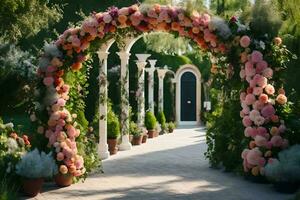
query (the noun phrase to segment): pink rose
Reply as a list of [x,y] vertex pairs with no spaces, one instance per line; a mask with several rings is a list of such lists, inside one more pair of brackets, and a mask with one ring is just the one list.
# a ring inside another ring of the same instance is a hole
[[248,105],[252,105],[256,100],[255,96],[252,94],[247,94],[245,99],[245,103]]
[[280,134],[281,133],[284,133],[286,130],[286,126],[283,124],[281,124],[278,129],[279,129]]
[[258,110],[260,110],[264,107],[264,103],[263,103],[259,101],[255,101],[255,103],[253,105],[253,109]]
[[253,78],[253,79],[256,83],[257,85],[263,88],[265,88],[267,84],[267,78],[264,77],[258,74],[256,74]]
[[246,76],[251,76],[251,77],[255,75],[256,71],[254,67],[252,62],[249,61],[245,63],[245,72]]
[[249,150],[249,152],[247,154],[246,159],[248,163],[254,166],[256,166],[260,164],[260,160],[262,157],[262,152],[257,148],[256,148]]
[[279,94],[276,99],[276,102],[281,105],[283,105],[287,103],[287,97],[283,94]]
[[265,61],[263,60],[259,62],[256,64],[256,72],[259,73],[260,73],[268,67],[268,63]]
[[259,101],[264,104],[268,102],[268,95],[264,94],[261,94],[259,97]]
[[263,55],[260,51],[254,50],[251,55],[251,60],[253,63],[257,63],[263,60]]
[[250,116],[245,116],[242,121],[244,126],[247,127],[251,126],[252,124],[252,120],[248,117]]
[[252,127],[246,127],[244,131],[244,135],[247,137],[251,137],[254,138],[257,134],[257,129]]
[[109,13],[105,13],[103,17],[103,21],[107,24],[111,22],[112,21],[112,17]]
[[257,116],[254,121],[255,125],[260,126],[264,124],[265,122],[265,118],[261,116]]
[[272,95],[276,92],[275,91],[274,87],[270,84],[269,84],[264,88],[267,94]]
[[253,90],[253,94],[257,96],[259,96],[261,93],[262,95],[263,89],[262,87],[254,87]]
[[276,135],[272,137],[270,141],[271,141],[272,145],[275,147],[281,147],[283,144],[283,140],[281,136],[277,135]]
[[256,118],[260,116],[260,112],[256,110],[252,110],[249,115],[250,119],[253,121],[255,121]]
[[261,113],[263,117],[270,118],[274,115],[275,115],[275,111],[274,107],[270,104],[266,105],[262,110]]
[[265,68],[267,69],[263,70],[262,75],[263,73],[263,77],[264,76],[267,78],[272,78],[273,74],[273,70],[270,68]]
[[246,97],[246,93],[245,92],[241,92],[240,95],[240,100],[243,101],[244,101]]
[[242,38],[240,40],[240,44],[243,48],[247,48],[250,44],[250,40],[251,41],[249,37],[250,36],[244,35],[246,36],[242,36]]

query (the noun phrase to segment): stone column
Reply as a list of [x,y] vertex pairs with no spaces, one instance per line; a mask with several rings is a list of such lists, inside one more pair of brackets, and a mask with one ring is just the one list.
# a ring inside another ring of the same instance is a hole
[[163,69],[157,69],[159,81],[159,91],[158,95],[159,105],[159,111],[165,111],[163,110],[164,100],[164,90],[163,92],[164,84],[164,79],[165,75],[167,72],[168,70],[166,65]]
[[129,150],[133,147],[132,146],[129,140],[129,69],[128,65],[129,61],[130,53],[129,53],[125,51],[123,51],[116,53],[118,54],[121,61],[121,74],[120,78],[121,92],[121,132],[122,134],[121,143],[119,146],[119,150]]
[[98,147],[99,155],[102,160],[108,158],[109,154],[107,142],[107,84],[108,86],[107,79],[107,60],[109,53],[104,51],[98,51],[98,55],[100,63],[99,78],[99,143]]
[[139,126],[140,127],[144,127],[145,108],[144,99],[145,101],[144,85],[145,67],[147,64],[146,59],[152,55],[150,54],[136,54],[136,56],[138,59],[136,62],[138,69],[138,86],[136,94],[138,110],[137,116],[138,115],[137,123]]
[[150,66],[152,67],[148,68],[145,68],[146,72],[148,72],[148,110],[150,110],[153,114],[154,112],[154,71],[156,70],[155,65],[157,61],[158,60],[149,60]]

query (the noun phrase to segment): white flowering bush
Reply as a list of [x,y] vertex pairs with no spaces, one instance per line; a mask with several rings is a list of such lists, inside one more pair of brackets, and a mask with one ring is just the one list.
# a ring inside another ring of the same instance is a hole
[[21,176],[23,177],[30,178],[34,178],[51,177],[56,174],[57,174],[57,166],[54,160],[51,152],[47,154],[44,152],[40,152],[36,149],[33,149],[35,150],[29,152],[22,156],[21,160],[19,162],[16,166],[16,173]]
[[269,161],[265,168],[265,173],[266,177],[273,181],[278,182],[290,182],[295,183],[293,182],[299,183],[300,181],[300,145],[294,145],[288,149],[283,151],[278,154],[278,159],[273,159]]

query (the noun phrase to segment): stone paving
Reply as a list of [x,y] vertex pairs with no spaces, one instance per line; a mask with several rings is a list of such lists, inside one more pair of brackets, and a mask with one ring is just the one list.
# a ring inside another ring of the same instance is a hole
[[280,200],[291,199],[292,195],[284,195],[276,192],[272,189],[271,185],[251,183],[236,175],[209,168],[208,161],[204,159],[204,153],[206,148],[205,139],[205,130],[200,127],[182,127],[175,130],[173,134],[162,135],[157,138],[148,140],[147,144],[136,146],[130,151],[124,151],[103,161],[104,174],[96,174],[92,175],[83,183],[75,184],[69,187],[58,189],[52,185],[48,185],[43,193],[34,198],[38,200],[60,200],[65,199],[80,200],[84,199],[91,200],[177,200]]

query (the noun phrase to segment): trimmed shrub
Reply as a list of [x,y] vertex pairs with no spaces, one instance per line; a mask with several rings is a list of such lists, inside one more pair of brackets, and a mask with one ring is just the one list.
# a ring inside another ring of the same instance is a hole
[[160,111],[158,114],[158,115],[157,119],[159,123],[161,126],[161,128],[163,131],[166,130],[167,126],[166,128],[166,119],[163,111]]
[[111,105],[109,105],[107,117],[107,135],[108,139],[117,139],[120,135],[120,126],[118,118],[114,112],[112,110]]
[[147,111],[145,117],[145,125],[147,129],[147,130],[151,130],[155,129],[157,122],[156,118],[152,112],[151,111]]

